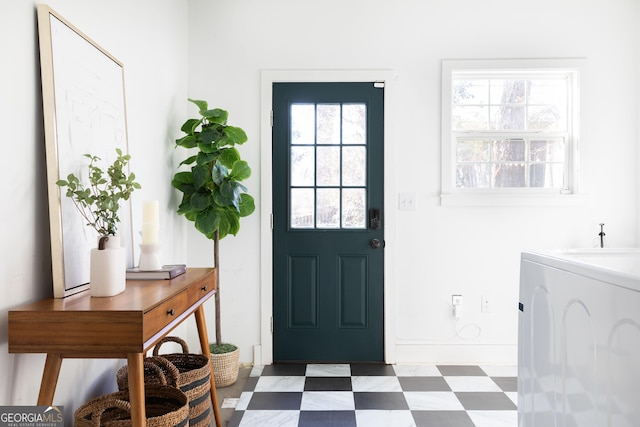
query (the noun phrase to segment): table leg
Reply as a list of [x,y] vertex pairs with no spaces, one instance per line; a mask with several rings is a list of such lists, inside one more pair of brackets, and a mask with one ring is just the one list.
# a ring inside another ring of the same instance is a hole
[[62,360],[61,354],[51,353],[52,354],[47,354],[37,404],[41,406],[49,406],[53,404],[53,400],[61,366]]
[[[210,355],[209,342],[203,305],[201,305],[196,309],[195,314],[196,321],[201,347],[202,353],[210,360]],[[210,371],[211,394],[211,398],[216,424],[217,427],[221,427],[221,419],[219,411],[215,379],[212,365],[210,361]]]
[[143,357],[143,353],[127,353],[128,365],[128,379],[131,409],[131,419],[133,427],[146,427],[146,422],[145,393],[144,386],[144,378]]

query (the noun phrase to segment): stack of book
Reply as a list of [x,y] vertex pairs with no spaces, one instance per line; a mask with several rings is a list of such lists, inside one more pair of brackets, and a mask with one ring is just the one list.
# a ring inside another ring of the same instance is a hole
[[177,264],[173,265],[164,265],[160,270],[142,270],[138,268],[127,269],[126,274],[126,280],[160,280],[164,279],[168,280],[178,276],[186,272],[186,265],[182,264]]

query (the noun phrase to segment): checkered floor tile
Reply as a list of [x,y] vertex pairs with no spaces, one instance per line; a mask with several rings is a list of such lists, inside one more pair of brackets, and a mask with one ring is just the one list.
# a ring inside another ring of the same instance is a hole
[[279,364],[260,367],[254,367],[228,426],[249,427],[331,427],[386,427],[390,426],[461,427],[513,427],[517,425],[517,400],[516,381],[517,371],[515,367],[467,366],[406,366],[363,364]]

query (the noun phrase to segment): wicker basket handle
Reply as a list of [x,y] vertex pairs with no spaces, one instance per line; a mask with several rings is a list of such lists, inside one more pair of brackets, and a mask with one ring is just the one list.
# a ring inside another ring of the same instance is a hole
[[[165,371],[162,368],[162,363],[156,360],[156,356],[151,358],[146,358],[143,363],[144,367],[154,371],[155,376],[159,379],[161,385],[168,385],[168,383]],[[174,379],[172,375],[172,380]]]
[[99,427],[101,424],[101,417],[104,412],[108,409],[113,408],[117,408],[127,412],[131,414],[131,407],[130,402],[120,399],[113,398],[111,399],[107,399],[97,402],[95,406],[87,406],[80,415],[84,418],[86,415],[91,414],[91,422],[95,427]]
[[182,348],[182,350],[184,354],[188,354],[189,352],[188,346],[186,342],[180,338],[179,337],[167,336],[161,340],[157,343],[153,350],[153,356],[158,356],[161,345],[165,343],[166,342],[174,342],[179,343]]
[[154,357],[147,358],[145,362],[144,361],[146,367],[148,363],[154,367],[152,369],[158,373],[158,377],[161,379],[162,385],[167,385],[177,387],[178,379],[180,373],[177,367],[171,362],[165,358],[158,356],[152,356]]

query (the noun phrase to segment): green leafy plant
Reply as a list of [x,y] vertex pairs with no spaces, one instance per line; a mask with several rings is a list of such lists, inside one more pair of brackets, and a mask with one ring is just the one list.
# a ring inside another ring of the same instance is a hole
[[55,183],[61,187],[66,187],[66,196],[72,199],[73,203],[89,226],[95,229],[100,236],[117,235],[117,224],[120,220],[118,214],[121,200],[128,200],[132,192],[136,189],[140,189],[141,185],[135,181],[135,173],[126,173],[125,169],[130,160],[130,155],[123,155],[122,150],[116,147],[117,156],[112,165],[108,166],[106,172],[96,164],[102,158],[89,154],[83,154],[89,161],[88,169],[89,173],[89,185],[85,186],[75,174],[69,174],[66,180],[59,180]]
[[218,238],[222,239],[229,234],[236,235],[240,228],[240,218],[249,215],[255,210],[254,199],[246,193],[247,189],[240,182],[250,177],[252,171],[246,161],[242,160],[236,146],[247,142],[247,134],[240,128],[227,125],[228,112],[221,109],[209,109],[206,101],[188,99],[199,107],[200,118],[187,120],[181,128],[186,135],[176,141],[176,145],[189,149],[197,148],[198,152],[179,163],[190,166],[190,170],[176,173],[171,184],[184,194],[177,212],[195,223],[195,228],[210,239],[214,239],[214,232],[218,232]]
[[[228,235],[237,235],[240,228],[240,218],[250,215],[255,209],[254,198],[247,193],[247,189],[241,182],[249,178],[251,174],[251,169],[246,161],[242,160],[239,152],[236,146],[244,144],[248,139],[244,130],[227,124],[228,112],[220,108],[209,109],[207,101],[188,99],[198,107],[200,117],[188,119],[181,127],[184,136],[176,140],[176,147],[198,150],[179,164],[189,167],[189,171],[179,171],[173,177],[172,186],[182,192],[182,199],[177,211],[189,220],[194,222],[195,228],[208,238],[214,241],[214,265],[219,272],[218,241]],[[216,344],[221,344],[220,313],[220,293],[219,288],[215,296],[216,314]]]

